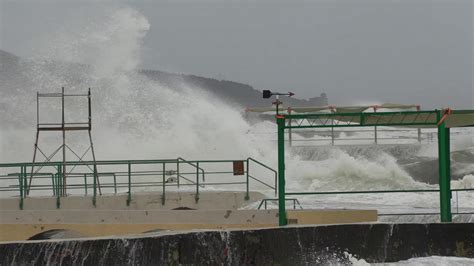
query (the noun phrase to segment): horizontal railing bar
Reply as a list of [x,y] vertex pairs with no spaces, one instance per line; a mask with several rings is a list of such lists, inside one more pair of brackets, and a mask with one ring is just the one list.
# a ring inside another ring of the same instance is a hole
[[39,162],[33,163],[29,162],[23,163],[1,163],[0,168],[4,167],[8,167],[35,166],[50,166],[67,165],[65,166],[72,165],[111,165],[127,164],[129,163],[133,165],[138,164],[153,164],[168,163],[166,162],[172,163],[176,163],[177,159],[164,159],[162,160],[127,160],[105,161],[86,161],[64,162]]
[[[355,191],[340,191],[342,192],[335,191],[313,192],[288,192],[284,194],[289,195],[316,195],[335,194],[366,194],[387,193],[406,193],[423,192],[421,193],[428,192],[426,193],[435,192],[439,192],[439,190],[435,189],[431,190],[387,190]],[[453,189],[450,191],[474,191],[474,188],[470,189]]]
[[301,128],[299,129],[308,128],[328,128],[335,127],[333,128],[342,127],[358,127],[365,126],[363,127],[372,126],[431,126],[436,124],[434,123],[395,123],[391,124],[350,124],[332,125],[328,124],[328,125],[321,124],[317,125],[304,125],[286,126],[283,128],[288,129],[296,129]]
[[337,117],[369,117],[386,116],[401,115],[399,114],[407,115],[428,114],[432,114],[436,115],[438,111],[430,110],[422,110],[418,111],[411,111],[395,112],[363,113],[359,112],[337,113],[317,113],[297,114],[283,115],[285,119],[300,119],[326,117],[324,118]]
[[65,97],[79,97],[77,96],[82,97],[89,97],[89,95],[87,94],[64,94]]
[[[385,214],[381,213],[383,214],[378,214],[378,216],[399,216],[416,215],[440,215],[440,213],[387,213]],[[474,214],[474,212],[471,212],[455,213],[453,211],[452,215],[470,215]]]
[[239,160],[186,160],[186,162],[195,163],[199,162],[200,163],[223,163],[227,162],[242,161],[246,161],[241,159]]
[[[400,136],[402,137],[393,138],[389,138],[377,137],[377,140],[401,140],[399,139],[406,140],[418,140],[417,136],[410,137],[406,137]],[[332,140],[331,136],[327,136],[327,139],[309,139],[311,138],[303,139],[292,139],[292,142],[299,141],[330,141]],[[339,141],[346,140],[374,140],[374,137],[370,137],[372,138],[334,138],[334,140],[341,140]],[[276,141],[278,140],[274,140],[272,141]]]
[[335,194],[364,194],[385,193],[401,193],[422,192],[439,192],[439,190],[376,190],[372,191],[345,191],[339,192],[335,191],[327,192],[290,192],[284,193],[287,195],[314,195]]

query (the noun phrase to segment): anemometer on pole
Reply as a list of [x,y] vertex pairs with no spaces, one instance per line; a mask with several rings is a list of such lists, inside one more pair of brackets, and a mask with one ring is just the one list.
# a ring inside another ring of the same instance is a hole
[[295,94],[291,92],[283,93],[276,92],[272,92],[269,90],[263,90],[263,98],[267,99],[274,95],[276,98],[275,102],[272,102],[272,104],[276,105],[276,115],[279,115],[279,105],[283,103],[279,100],[279,96],[286,96],[291,97]]
[[295,94],[291,92],[285,93],[273,93],[269,90],[263,90],[263,98],[269,98],[275,94],[276,100],[272,103],[276,105],[276,114],[278,130],[278,188],[279,220],[279,225],[281,226],[287,224],[287,220],[285,208],[285,161],[284,156],[285,152],[284,141],[284,135],[285,121],[284,116],[279,115],[279,105],[283,103],[279,100],[279,96],[286,96],[291,97]]

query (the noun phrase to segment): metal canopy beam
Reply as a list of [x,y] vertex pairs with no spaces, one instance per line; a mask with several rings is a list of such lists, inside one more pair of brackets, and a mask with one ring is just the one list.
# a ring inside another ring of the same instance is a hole
[[[455,127],[474,126],[474,110],[463,110],[455,111],[448,109],[446,110],[390,112],[370,113],[337,113],[299,114],[277,115],[276,117],[278,128],[278,167],[279,225],[282,226],[287,224],[285,203],[286,190],[285,192],[285,163],[284,130],[298,128],[350,127],[381,126],[427,126],[439,129],[438,130],[439,172],[440,210],[441,222],[452,222],[451,208],[450,169],[450,127]],[[292,123],[286,124],[287,119],[292,121]]]

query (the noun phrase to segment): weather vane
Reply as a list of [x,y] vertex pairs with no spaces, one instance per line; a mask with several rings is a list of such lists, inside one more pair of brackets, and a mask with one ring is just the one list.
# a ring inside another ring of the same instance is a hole
[[269,90],[263,90],[263,98],[267,99],[274,95],[276,96],[276,98],[275,102],[272,102],[272,104],[276,105],[276,115],[278,115],[279,109],[279,105],[283,103],[279,100],[279,96],[286,96],[291,97],[296,94],[291,92],[283,93],[276,92],[272,92]]

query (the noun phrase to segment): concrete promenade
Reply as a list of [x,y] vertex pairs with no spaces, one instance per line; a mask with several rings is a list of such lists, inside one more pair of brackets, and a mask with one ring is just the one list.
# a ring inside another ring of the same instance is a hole
[[[274,209],[268,210],[244,209],[247,205],[261,201],[265,196],[257,192],[250,192],[250,200],[245,200],[245,192],[202,192],[197,203],[192,192],[180,192],[168,193],[163,205],[160,193],[148,193],[134,194],[130,206],[126,205],[126,195],[110,195],[98,197],[96,207],[92,205],[91,197],[69,197],[61,198],[61,207],[56,209],[56,198],[48,197],[26,198],[23,211],[18,208],[19,199],[0,199],[0,241],[13,241],[26,240],[52,230],[65,231],[64,238],[69,235],[89,237],[117,235],[139,234],[151,231],[170,230],[243,228],[253,228],[274,227],[278,225],[278,211]],[[373,210],[295,210],[287,211],[288,221],[292,224],[322,224],[368,222],[377,221],[377,212]]]

